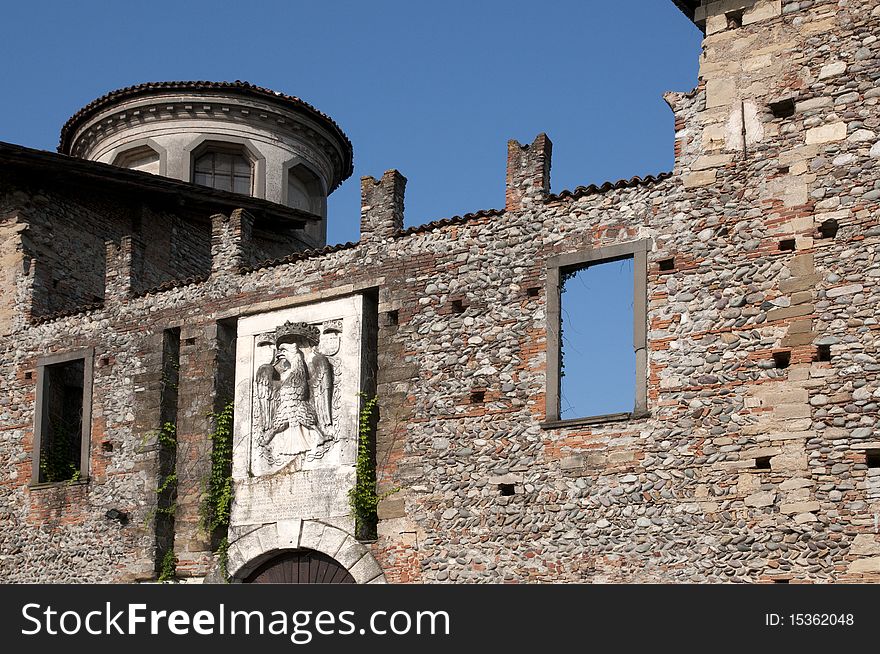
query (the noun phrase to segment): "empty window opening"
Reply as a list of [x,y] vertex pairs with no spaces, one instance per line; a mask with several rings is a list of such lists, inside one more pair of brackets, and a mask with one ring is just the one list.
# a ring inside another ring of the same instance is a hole
[[561,299],[560,313],[560,419],[566,419],[632,412],[635,394],[636,364],[634,345],[634,263],[632,255],[623,258],[560,270]]
[[27,380],[31,380],[33,376],[33,373],[29,371],[24,373],[24,379]]
[[110,357],[106,356],[99,358],[99,365],[103,367],[104,366],[106,366],[110,364]]
[[530,287],[526,289],[526,293],[528,297],[536,297],[538,296],[540,291],[539,287]]
[[498,485],[499,492],[501,496],[511,496],[515,494],[515,484],[502,483]]
[[795,239],[787,239],[779,241],[778,247],[780,251],[795,251],[796,243]]
[[471,391],[470,398],[470,402],[476,404],[485,402],[485,391],[481,390]]
[[675,261],[674,257],[672,258],[664,259],[659,262],[659,267],[660,271],[670,271],[674,270],[675,266]]
[[772,113],[775,118],[787,118],[793,116],[795,112],[795,103],[793,98],[785,98],[769,103],[769,107]]
[[880,449],[875,449],[871,450],[866,450],[866,461],[868,468],[880,468]]
[[194,183],[220,190],[228,191],[248,195],[252,194],[252,166],[250,162],[243,154],[234,152],[209,150],[195,159],[193,179]]
[[727,29],[737,29],[742,27],[743,23],[743,19],[744,9],[733,11],[725,13],[725,17],[727,20]]
[[777,368],[783,369],[789,367],[790,363],[791,355],[791,351],[781,351],[773,353],[773,357],[776,369]]
[[780,166],[778,169],[778,173],[782,174],[786,174],[790,172],[790,167],[786,165],[787,166]]
[[780,584],[789,584],[790,580],[786,578],[777,578],[773,580],[773,583]]
[[756,457],[755,462],[755,468],[763,470],[771,470],[771,456],[762,456],[760,457]]
[[462,300],[453,300],[451,304],[451,309],[452,313],[456,314],[460,314],[465,311],[465,307]]
[[80,479],[81,469],[85,360],[80,358],[71,361],[45,366],[43,370],[43,409],[40,430],[39,471],[39,482],[60,482]]
[[819,228],[820,238],[827,239],[831,239],[835,238],[838,232],[839,226],[838,222],[833,219],[829,219],[822,222]]
[[113,443],[110,441],[102,441],[101,445],[102,449],[102,451],[109,453],[113,452],[114,448]]
[[385,326],[395,326],[399,324],[399,311],[395,309],[385,312]]
[[190,346],[195,345],[196,341],[196,337],[192,337],[184,339],[184,344],[188,346]]
[[831,362],[831,345],[817,345],[816,359],[815,360],[819,362]]

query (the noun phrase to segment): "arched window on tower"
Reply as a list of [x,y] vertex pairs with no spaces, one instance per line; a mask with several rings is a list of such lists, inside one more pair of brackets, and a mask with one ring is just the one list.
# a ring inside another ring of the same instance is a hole
[[209,149],[195,158],[193,181],[198,184],[221,190],[250,195],[252,194],[252,163],[240,152]]
[[290,168],[288,175],[287,198],[287,206],[311,213],[316,215],[323,216],[325,199],[321,183],[318,177],[304,165],[300,164]]
[[148,146],[140,146],[124,151],[117,156],[113,163],[118,166],[125,168],[147,172],[154,174],[160,174],[160,154]]

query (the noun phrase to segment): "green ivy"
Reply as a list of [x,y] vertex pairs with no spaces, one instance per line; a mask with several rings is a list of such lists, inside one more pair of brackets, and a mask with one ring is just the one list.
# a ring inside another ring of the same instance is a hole
[[174,423],[169,422],[165,422],[160,429],[158,433],[158,442],[161,446],[170,447],[176,447],[177,439],[176,427]]
[[377,520],[377,509],[379,502],[394,491],[381,495],[377,493],[376,485],[377,481],[375,465],[372,454],[371,447],[374,436],[375,423],[374,418],[378,402],[378,397],[367,398],[363,393],[359,395],[365,400],[359,415],[358,434],[358,450],[356,462],[356,478],[354,487],[349,490],[349,505],[355,520],[355,533],[362,539],[374,538]]
[[233,496],[233,488],[231,468],[234,409],[234,402],[228,401],[220,412],[211,414],[215,424],[214,432],[209,436],[213,443],[211,457],[211,473],[208,481],[207,496],[202,508],[202,527],[210,533],[228,528]]
[[220,541],[215,552],[218,558],[218,565],[220,573],[224,579],[228,579],[228,552],[229,546],[228,537],[224,536]]
[[76,464],[72,452],[76,438],[79,434],[77,429],[69,425],[55,425],[52,434],[52,439],[48,446],[41,452],[39,466],[42,481],[50,483],[68,481],[78,481],[80,474],[80,468]]
[[176,569],[178,562],[178,560],[174,553],[173,549],[166,550],[166,552],[162,560],[160,573],[157,580],[160,582],[174,581],[176,578]]
[[157,488],[157,495],[176,486],[177,482],[177,477],[176,473],[172,473],[165,477],[162,481]]
[[[158,431],[154,432],[160,451],[165,453],[166,459],[160,465],[159,476],[156,489],[157,505],[147,518],[149,520],[157,519],[156,529],[159,529],[158,519],[161,517],[173,521],[177,508],[175,500],[178,478],[175,471],[176,466],[177,432],[175,423],[166,420],[161,426]],[[177,561],[174,555],[172,538],[170,543],[163,545],[156,544],[160,548],[156,555],[161,556],[158,577],[159,581],[174,580]],[[164,460],[161,454],[159,460]]]

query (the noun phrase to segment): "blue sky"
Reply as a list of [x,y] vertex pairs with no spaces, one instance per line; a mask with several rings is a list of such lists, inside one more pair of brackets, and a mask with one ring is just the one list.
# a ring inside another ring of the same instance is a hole
[[0,50],[0,140],[54,151],[61,125],[79,108],[112,89],[147,81],[188,79],[245,80],[302,98],[336,119],[354,145],[355,174],[329,198],[328,243],[358,240],[359,178],[397,167],[407,178],[406,223],[410,225],[503,205],[507,139],[529,142],[542,130],[553,140],[552,191],[670,170],[673,163],[673,118],[661,95],[668,90],[688,91],[696,85],[701,34],[669,0],[447,1],[441,3],[325,1],[183,2],[57,1],[5,2]]

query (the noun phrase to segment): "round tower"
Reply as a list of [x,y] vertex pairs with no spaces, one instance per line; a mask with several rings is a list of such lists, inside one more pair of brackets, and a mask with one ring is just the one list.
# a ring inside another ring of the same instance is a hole
[[242,82],[150,82],[113,91],[89,103],[68,120],[62,129],[59,152],[84,159],[102,162],[261,198],[322,217],[306,228],[305,237],[315,247],[326,244],[326,197],[352,174],[352,147],[348,138],[331,118],[300,99]]

